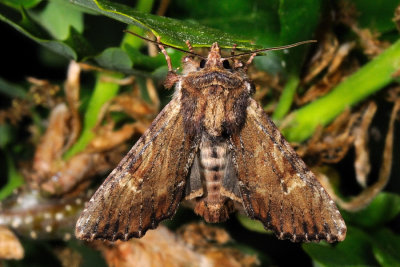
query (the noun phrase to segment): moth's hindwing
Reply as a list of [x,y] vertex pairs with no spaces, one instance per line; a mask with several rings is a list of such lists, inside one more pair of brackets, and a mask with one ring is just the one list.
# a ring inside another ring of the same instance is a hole
[[332,242],[344,240],[346,233],[346,226],[335,204],[305,164],[298,156],[263,110],[252,98],[247,109],[247,118],[244,126],[238,134],[231,137],[231,146],[237,170],[241,196],[246,211],[250,217],[261,221],[266,228],[273,230],[279,239],[290,239],[294,241],[312,241],[325,240]]
[[118,239],[127,240],[133,237],[141,237],[150,228],[155,228],[161,220],[171,217],[176,211],[185,189],[185,180],[196,150],[195,143],[191,137],[185,135],[178,97],[175,97],[156,118],[150,127],[100,187],[89,202],[79,218],[76,228],[76,236],[80,239],[92,240],[99,239],[114,240]]

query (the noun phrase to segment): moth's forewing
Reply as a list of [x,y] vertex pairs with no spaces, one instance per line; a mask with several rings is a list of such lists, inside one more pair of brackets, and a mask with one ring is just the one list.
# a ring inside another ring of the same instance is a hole
[[196,145],[192,137],[185,135],[178,96],[176,96],[163,110],[154,121],[150,127],[100,187],[88,203],[81,215],[76,226],[76,236],[80,239],[92,240],[97,239],[114,240],[118,239],[127,240],[132,237],[141,237],[150,228],[155,228],[161,220],[171,217],[176,211],[185,189],[185,180],[193,160]]
[[346,233],[346,226],[336,206],[324,189],[316,179],[314,174],[310,171],[281,134],[259,105],[251,98],[247,111],[246,123],[239,134],[231,137],[233,154],[236,164],[240,190],[244,206],[249,216],[262,222],[266,228],[273,230],[280,239],[290,239],[294,241],[312,241],[325,240],[332,242],[344,240]]

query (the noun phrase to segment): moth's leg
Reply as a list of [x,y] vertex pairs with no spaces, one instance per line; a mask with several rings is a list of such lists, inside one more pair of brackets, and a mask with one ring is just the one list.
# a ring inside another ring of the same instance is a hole
[[171,60],[163,45],[162,45],[160,41],[160,37],[158,35],[157,40],[158,46],[161,51],[164,55],[167,63],[169,73],[170,72],[174,72],[172,66]]
[[170,89],[175,83],[179,81],[179,77],[173,69],[172,66],[171,60],[163,45],[160,42],[160,37],[157,37],[157,40],[158,46],[161,51],[164,55],[167,63],[168,69],[168,73],[166,78],[164,82],[164,85],[166,89]]
[[[243,65],[241,61],[237,58],[234,58],[232,59],[233,63],[233,67],[234,69],[243,67]],[[231,56],[234,56],[235,55],[236,47],[237,49],[237,44],[234,44],[231,50]]]
[[194,50],[189,40],[188,40],[185,42],[188,47],[189,51],[192,53],[194,53]]
[[234,44],[231,51],[231,56],[234,56],[235,55],[236,47],[237,49],[237,44]]
[[248,67],[252,62],[256,55],[256,53],[253,53],[245,64],[244,70],[246,71]]

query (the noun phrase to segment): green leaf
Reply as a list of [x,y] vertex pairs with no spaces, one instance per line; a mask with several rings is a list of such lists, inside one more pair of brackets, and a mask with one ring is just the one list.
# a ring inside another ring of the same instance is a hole
[[0,189],[0,200],[2,200],[11,195],[13,191],[24,183],[24,181],[23,176],[19,173],[17,171],[14,165],[14,163],[10,156],[8,155],[6,151],[5,152],[5,158],[7,162],[8,174],[8,180],[6,184]]
[[136,25],[149,30],[155,35],[161,37],[162,41],[167,44],[183,48],[186,48],[185,40],[189,40],[194,47],[207,47],[211,46],[213,42],[217,42],[223,47],[232,47],[233,44],[237,44],[239,48],[252,49],[256,47],[250,43],[250,40],[245,40],[220,31],[215,29],[209,28],[193,22],[184,22],[170,18],[158,16],[137,11],[127,6],[105,0],[72,0],[72,3],[89,9],[110,17],[123,23]]
[[0,77],[0,93],[6,95],[10,97],[17,98],[24,98],[26,97],[26,93],[25,89],[21,86],[17,84],[11,83]]
[[64,40],[68,38],[70,31],[70,27],[73,27],[77,32],[82,33],[84,25],[83,22],[83,16],[82,12],[68,2],[63,0],[53,0],[49,1],[45,8],[39,13],[33,13],[36,20],[46,29],[47,29],[54,38],[60,40]]
[[389,230],[384,228],[376,232],[372,233],[374,239],[373,246],[373,252],[375,257],[381,266],[389,266],[387,267],[396,266],[400,266],[400,236],[395,234]]
[[[154,57],[143,54],[137,49],[128,44],[124,44],[124,51],[126,51],[132,61],[135,68],[143,70],[154,70],[158,68],[166,65],[166,61],[164,55],[161,53]],[[181,65],[181,61],[183,53],[179,51],[170,48],[166,48],[167,52],[171,59],[172,65],[173,67],[177,67]]]
[[4,149],[9,142],[13,139],[13,133],[12,129],[10,125],[6,123],[2,123],[4,124],[0,124],[0,148]]
[[355,105],[367,97],[383,88],[394,80],[393,74],[400,68],[400,39],[390,47],[341,83],[329,93],[307,105],[295,111],[289,115],[290,121],[286,122],[287,127],[281,130],[289,141],[296,142],[300,142],[305,140],[313,134],[316,127],[320,125],[324,126],[331,122],[337,116],[347,108]]
[[399,4],[399,0],[370,1],[359,0],[346,0],[354,3],[356,7],[357,13],[359,15],[358,20],[359,25],[364,28],[372,28],[372,29],[382,33],[390,31],[396,29],[394,22],[391,20],[394,16],[395,9]]
[[360,211],[352,213],[347,211],[342,211],[342,215],[346,222],[363,227],[368,228],[372,228],[387,223],[400,214],[400,196],[396,194],[384,192],[380,192],[376,197],[366,208]]
[[273,46],[279,44],[279,34],[280,26],[277,12],[278,6],[278,0],[269,1],[249,0],[217,1],[207,0],[205,1],[178,1],[174,4],[174,8],[169,11],[172,15],[181,19],[192,20],[194,19],[207,26],[218,29],[230,34],[236,34],[250,39],[263,46]]
[[42,0],[2,0],[1,2],[4,4],[14,8],[17,9],[22,7],[27,9],[32,8],[39,4]]
[[334,245],[331,245],[324,242],[319,244],[315,243],[304,243],[302,246],[305,252],[320,266],[372,266],[376,265],[375,259],[373,257],[371,251],[371,242],[369,236],[362,231],[354,227],[348,226],[347,238],[344,241]]
[[[64,41],[53,40],[46,31],[45,31],[35,22],[31,18],[23,9],[20,14],[15,14],[15,11],[11,10],[1,10],[0,19],[7,23],[26,36],[31,39],[49,49],[70,59],[76,60],[81,59],[89,54],[90,49],[88,44],[81,35],[74,30],[74,28],[70,28],[70,35],[68,39]],[[22,16],[20,20],[15,18],[19,16]],[[7,13],[7,17],[3,15]]]
[[98,56],[95,59],[98,64],[108,69],[111,69],[124,71],[131,69],[133,65],[133,63],[130,58],[128,54],[120,48],[112,47],[105,50]]
[[[321,11],[320,0],[280,0],[279,10],[278,10],[281,28],[280,33],[280,44],[288,44],[311,39],[318,24]],[[293,68],[293,71],[298,72],[300,69],[305,56],[305,52],[311,46],[307,45],[305,46],[301,46],[295,49],[289,49],[285,54],[285,59],[289,68]]]
[[250,219],[248,216],[237,214],[237,216],[236,216],[238,220],[246,229],[256,232],[265,234],[269,234],[273,232],[270,231],[267,231],[264,227],[262,223],[259,221]]

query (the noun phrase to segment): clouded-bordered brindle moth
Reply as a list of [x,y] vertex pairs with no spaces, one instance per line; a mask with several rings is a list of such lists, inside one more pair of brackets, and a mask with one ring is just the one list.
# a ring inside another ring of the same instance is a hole
[[[321,185],[288,143],[257,102],[252,97],[254,87],[246,74],[247,68],[257,52],[288,48],[302,43],[282,47],[265,49],[245,53],[222,57],[219,45],[214,42],[207,57],[196,54],[188,42],[189,51],[183,51],[188,54],[183,60],[183,74],[175,73],[163,45],[158,38],[157,43],[166,58],[169,70],[165,84],[167,88],[177,85],[171,101],[160,113],[149,128],[107,178],[87,204],[76,225],[76,237],[87,240],[102,239],[113,241],[119,239],[124,240],[143,236],[148,229],[156,228],[159,222],[174,215],[181,200],[194,200],[195,206],[194,211],[208,222],[221,222],[227,220],[235,205],[242,205],[248,216],[262,222],[265,228],[272,230],[281,239],[289,239],[294,242],[323,240],[333,242],[345,240],[346,226],[335,204]],[[246,63],[238,59],[244,55],[251,55]]]

